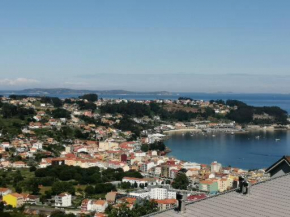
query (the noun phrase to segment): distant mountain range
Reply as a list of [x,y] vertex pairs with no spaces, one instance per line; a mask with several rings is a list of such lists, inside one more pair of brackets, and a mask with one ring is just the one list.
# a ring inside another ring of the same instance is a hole
[[138,94],[159,95],[172,95],[172,93],[165,91],[145,92],[138,92],[122,90],[79,90],[64,88],[48,88],[50,89],[42,88],[32,88],[34,89],[29,89],[10,91],[0,91],[0,94],[7,94],[36,95],[80,95],[90,93],[95,93],[101,95],[111,95],[109,94],[116,95],[130,95],[134,94],[134,95]]

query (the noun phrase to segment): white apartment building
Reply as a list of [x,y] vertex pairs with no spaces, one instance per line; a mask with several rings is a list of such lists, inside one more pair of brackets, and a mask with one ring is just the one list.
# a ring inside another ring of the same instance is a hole
[[72,205],[71,201],[72,199],[71,195],[67,193],[62,193],[56,196],[55,197],[55,206],[58,207],[68,207]]
[[150,191],[149,195],[150,199],[162,200],[165,199],[176,199],[176,192],[172,191],[167,190],[169,189],[163,188],[151,188]]

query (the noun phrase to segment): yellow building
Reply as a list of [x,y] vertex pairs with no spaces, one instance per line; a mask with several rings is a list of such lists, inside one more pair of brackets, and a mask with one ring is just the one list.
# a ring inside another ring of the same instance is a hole
[[3,196],[3,201],[8,205],[10,205],[15,208],[15,207],[19,207],[23,205],[24,201],[24,199],[22,195],[17,193],[13,193],[9,194]]

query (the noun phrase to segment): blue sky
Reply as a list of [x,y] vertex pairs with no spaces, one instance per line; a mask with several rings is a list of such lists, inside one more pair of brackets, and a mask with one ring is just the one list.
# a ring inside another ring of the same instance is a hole
[[129,0],[116,1],[104,0],[51,0],[47,1],[31,0],[0,1],[0,89],[20,89],[34,87],[61,87],[81,89],[120,89],[142,91],[156,91],[160,90],[188,92],[215,92],[220,91],[264,93],[290,93],[290,24],[290,0],[245,0],[241,1],[225,0],[209,0],[205,1],[185,0],[174,1],[168,0]]

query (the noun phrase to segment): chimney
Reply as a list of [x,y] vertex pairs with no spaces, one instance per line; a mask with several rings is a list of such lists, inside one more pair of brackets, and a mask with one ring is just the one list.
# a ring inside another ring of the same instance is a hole
[[183,193],[181,203],[181,213],[185,213],[186,212],[185,203],[187,195],[186,193]]
[[249,194],[250,190],[250,183],[248,181],[244,181],[243,186],[242,194],[243,193],[245,195]]
[[185,213],[186,208],[185,207],[185,203],[187,194],[186,193],[178,192],[177,197],[178,202],[178,206],[177,211],[182,212],[180,213]]
[[240,176],[239,179],[239,185],[237,191],[239,193],[245,194],[243,195],[249,194],[250,190],[250,184],[244,177]]

